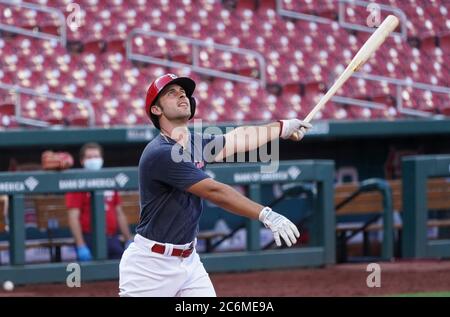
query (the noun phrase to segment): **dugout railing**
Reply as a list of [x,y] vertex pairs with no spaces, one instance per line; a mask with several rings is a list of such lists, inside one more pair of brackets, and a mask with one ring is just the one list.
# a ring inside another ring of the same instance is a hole
[[[434,203],[430,200],[435,198],[427,194],[427,182],[430,178],[441,177],[449,177],[446,184],[450,183],[450,155],[421,155],[417,156],[410,156],[403,158],[402,163],[403,187],[403,204],[404,208],[403,217],[403,225],[402,248],[404,257],[421,258],[450,258],[450,239],[445,239],[429,240],[427,236],[427,224],[429,220],[429,209]],[[445,195],[439,195],[441,200],[445,200],[450,207],[450,196],[446,193],[448,186],[440,185],[441,192]]]
[[[117,190],[121,191],[134,190],[138,188],[137,168],[107,168],[100,171],[93,172],[77,169],[60,172],[32,172],[0,173],[0,195],[8,195],[9,209],[8,215],[9,225],[8,239],[9,243],[10,265],[0,266],[0,281],[10,280],[17,284],[56,282],[64,283],[68,275],[67,267],[68,263],[54,263],[28,264],[25,260],[25,248],[26,242],[24,212],[24,196],[47,193],[60,194],[67,192],[91,192],[93,241],[93,251],[94,261],[81,263],[81,281],[118,279],[118,260],[106,260],[106,242],[103,197],[102,190]],[[310,160],[306,161],[281,161],[277,171],[272,173],[261,173],[261,164],[221,164],[211,165],[207,171],[212,177],[227,184],[247,186],[250,199],[262,201],[261,187],[265,184],[278,183],[299,183],[307,181],[316,183],[317,193],[311,222],[314,226],[308,246],[298,248],[261,250],[260,237],[261,222],[254,220],[247,220],[247,251],[216,254],[201,254],[202,260],[208,272],[253,270],[326,265],[335,263],[335,217],[333,205],[333,190],[334,162],[325,160]]]

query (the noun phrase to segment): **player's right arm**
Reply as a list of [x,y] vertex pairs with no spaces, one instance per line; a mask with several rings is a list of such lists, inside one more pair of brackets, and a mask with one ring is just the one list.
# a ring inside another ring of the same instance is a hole
[[267,228],[271,229],[277,245],[281,246],[280,236],[289,247],[297,242],[297,238],[301,235],[295,225],[285,217],[273,211],[269,207],[265,207],[249,199],[228,185],[216,181],[210,178],[206,178],[185,189],[191,193],[202,198],[210,201],[222,208],[238,215],[260,220]]
[[92,260],[92,256],[90,251],[85,242],[83,236],[80,218],[81,209],[83,204],[82,199],[82,194],[78,193],[68,193],[65,195],[66,205],[68,209],[68,214],[67,212],[69,226],[73,236],[75,240],[76,246],[77,257],[79,261],[87,261]]
[[85,246],[85,242],[83,237],[82,232],[81,226],[79,218],[80,218],[80,210],[77,208],[72,208],[68,210],[68,220],[69,226],[76,243],[77,247],[84,246]]
[[90,251],[85,242],[83,237],[81,225],[79,218],[80,214],[80,209],[76,208],[70,208],[68,211],[68,221],[70,229],[75,240],[76,245],[77,259],[80,261],[88,261],[92,260],[92,256]]

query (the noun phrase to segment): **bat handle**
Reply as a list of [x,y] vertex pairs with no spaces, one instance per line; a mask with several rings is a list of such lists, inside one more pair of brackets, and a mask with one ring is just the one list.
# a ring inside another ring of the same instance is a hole
[[[295,131],[290,138],[291,140],[296,141],[300,141],[302,138],[299,132],[299,131]],[[305,128],[303,127],[301,127],[300,130],[301,131],[302,131],[304,135],[307,132]]]

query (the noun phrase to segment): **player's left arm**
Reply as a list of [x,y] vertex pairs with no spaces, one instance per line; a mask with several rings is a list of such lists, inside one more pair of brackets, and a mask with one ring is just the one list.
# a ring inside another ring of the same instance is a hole
[[271,230],[277,245],[281,247],[281,239],[283,239],[288,247],[296,243],[300,234],[297,227],[289,220],[280,214],[275,212],[269,207],[265,207],[251,200],[238,192],[230,186],[216,181],[210,178],[206,178],[188,187],[186,191],[191,193],[197,196],[212,202],[218,206],[235,214],[254,219],[260,220],[265,226]]
[[291,119],[289,120],[282,120],[264,125],[254,126],[247,126],[239,127],[229,132],[224,135],[225,141],[224,148],[215,157],[215,162],[220,162],[226,157],[237,153],[241,153],[254,150],[272,141],[277,138],[290,139],[296,141],[300,141],[304,136],[305,131],[312,127],[309,123],[296,119]]

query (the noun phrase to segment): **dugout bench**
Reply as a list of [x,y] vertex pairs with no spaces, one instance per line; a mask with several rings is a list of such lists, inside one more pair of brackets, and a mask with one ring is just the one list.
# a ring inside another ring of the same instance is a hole
[[[403,163],[403,172],[406,177],[402,180],[391,180],[371,179],[359,184],[341,184],[335,187],[335,208],[337,217],[344,216],[365,215],[369,217],[362,226],[338,221],[336,228],[338,250],[337,251],[337,262],[345,262],[347,258],[347,242],[358,233],[363,233],[363,256],[370,255],[369,233],[383,230],[382,258],[388,260],[393,257],[394,230],[398,232],[398,238],[396,252],[397,256],[408,257],[424,257],[428,256],[441,257],[448,257],[450,253],[445,247],[450,242],[441,240],[427,241],[426,237],[427,227],[443,228],[450,227],[450,219],[443,217],[432,218],[428,217],[428,211],[432,210],[439,214],[450,210],[450,179],[444,177],[430,178],[426,175],[435,176],[441,176],[450,173],[450,162],[447,167],[445,156],[417,156],[404,158]],[[421,165],[421,179],[411,179],[411,175],[417,174],[417,164],[422,164],[433,172],[426,174],[426,169]],[[393,210],[401,212],[402,217],[402,223],[393,224]],[[370,188],[370,184],[377,184],[385,190]],[[383,225],[376,223],[383,216]],[[421,248],[410,247],[415,244]],[[408,193],[405,197],[402,192]]]
[[[45,238],[26,239],[25,244],[25,248],[48,248],[50,252],[50,260],[53,262],[57,262],[61,261],[61,246],[74,245],[74,240],[70,237],[60,237],[53,235],[55,229],[58,228],[51,224],[59,223],[62,228],[67,227],[67,219],[65,219],[60,211],[56,212],[54,211],[55,206],[51,197],[40,197],[35,199],[42,201],[39,208],[40,212],[36,212],[37,227],[40,231],[45,232]],[[3,238],[8,235],[8,232],[6,222],[6,200],[0,199],[0,234]],[[0,242],[0,251],[9,250],[9,240],[2,239]],[[33,204],[35,200],[33,197]]]

